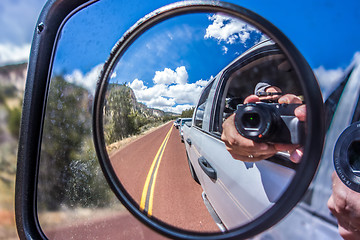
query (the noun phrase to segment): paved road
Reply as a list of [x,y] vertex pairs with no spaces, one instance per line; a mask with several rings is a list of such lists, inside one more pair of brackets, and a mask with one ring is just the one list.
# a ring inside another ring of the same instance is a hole
[[112,155],[111,158],[115,171],[128,192],[139,205],[140,209],[149,215],[157,218],[171,225],[188,230],[201,231],[205,232],[214,231],[219,231],[207,210],[201,197],[202,189],[191,177],[187,161],[184,144],[181,143],[178,130],[173,127],[172,123],[169,123],[164,126],[140,138]]
[[144,240],[164,240],[168,239],[153,231],[142,224],[129,213],[128,212],[124,212],[118,214],[114,216],[96,219],[92,219],[88,221],[85,221],[75,224],[74,223],[69,226],[57,227],[53,229],[46,229],[45,233],[48,239],[57,240],[66,240],[71,239],[76,240],[109,239]]

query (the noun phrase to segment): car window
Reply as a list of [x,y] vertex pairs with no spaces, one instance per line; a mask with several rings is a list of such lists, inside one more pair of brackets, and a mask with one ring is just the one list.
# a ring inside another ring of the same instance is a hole
[[[250,95],[254,95],[259,83],[271,84],[280,88],[283,93],[290,93],[295,95],[302,99],[304,99],[299,80],[285,56],[276,45],[268,41],[259,44],[260,47],[252,50],[237,59],[221,73],[218,94],[216,101],[214,115],[212,116],[213,120],[212,132],[213,136],[220,138],[222,133],[222,123],[235,112],[238,106],[243,105],[245,99]],[[297,165],[289,160],[289,155],[285,152],[279,152],[266,160],[276,163],[289,168],[296,169]]]
[[222,123],[235,112],[238,104],[243,104],[247,96],[255,94],[255,90],[258,83],[262,82],[266,83],[271,82],[271,84],[279,87],[283,92],[296,94],[298,96],[302,96],[301,87],[297,84],[300,82],[296,80],[295,72],[290,69],[285,69],[281,71],[278,71],[279,66],[289,65],[282,53],[278,51],[276,45],[269,45],[256,50],[238,59],[224,71],[221,77],[222,81],[217,99],[216,108],[212,130],[215,134],[221,135],[222,129]]
[[214,81],[212,81],[204,90],[199,100],[198,106],[196,110],[195,117],[195,126],[202,128],[203,121],[206,104],[209,96],[210,91]]

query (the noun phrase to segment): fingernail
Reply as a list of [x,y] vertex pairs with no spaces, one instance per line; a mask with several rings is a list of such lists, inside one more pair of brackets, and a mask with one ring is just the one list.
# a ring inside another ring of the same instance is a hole
[[286,97],[281,97],[278,102],[281,103],[285,104],[289,104],[290,102],[290,100]]
[[295,109],[295,114],[298,115],[305,115],[306,113],[306,109],[307,108],[299,107]]
[[299,149],[297,149],[291,154],[290,158],[292,162],[293,161],[295,163],[299,163],[301,160],[303,154],[302,153]]

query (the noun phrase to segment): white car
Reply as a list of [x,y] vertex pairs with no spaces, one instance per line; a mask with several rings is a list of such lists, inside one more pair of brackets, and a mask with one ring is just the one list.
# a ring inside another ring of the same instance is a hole
[[[256,83],[262,79],[252,78],[252,82],[247,77],[251,75],[255,76],[257,70],[266,69],[278,69],[278,65],[287,60],[272,41],[268,40],[255,46],[236,59],[209,82],[203,91],[194,112],[191,127],[184,126],[184,139],[192,177],[202,185],[204,202],[219,227],[223,231],[237,227],[250,221],[263,213],[272,206],[287,187],[295,173],[296,165],[290,161],[286,153],[280,153],[272,159],[251,163],[235,160],[226,149],[224,142],[220,140],[222,129],[222,121],[236,110],[236,105],[242,103],[246,96],[253,94]],[[282,84],[284,91],[298,94],[296,81],[288,81],[291,85]],[[293,78],[291,71],[282,71],[279,80]]]
[[181,142],[184,142],[183,133],[183,128],[185,123],[191,123],[192,119],[193,118],[181,118],[181,119],[178,126],[180,136],[181,140]]
[[174,122],[175,123],[173,123],[175,128],[178,129],[179,127],[179,123],[180,125],[181,118],[177,118]]

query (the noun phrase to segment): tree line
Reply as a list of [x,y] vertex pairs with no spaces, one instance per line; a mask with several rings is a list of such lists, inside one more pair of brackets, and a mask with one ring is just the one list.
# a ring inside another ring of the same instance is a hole
[[[65,81],[62,76],[52,77],[47,103],[42,141],[38,188],[38,210],[57,210],[62,206],[71,207],[104,207],[114,200],[114,196],[107,184],[98,162],[92,140],[92,96],[83,88]],[[154,115],[153,111],[138,103],[131,89],[125,85],[110,84],[106,92],[103,120],[105,141],[109,144],[141,132],[149,125],[161,123],[177,117],[166,115]]]

